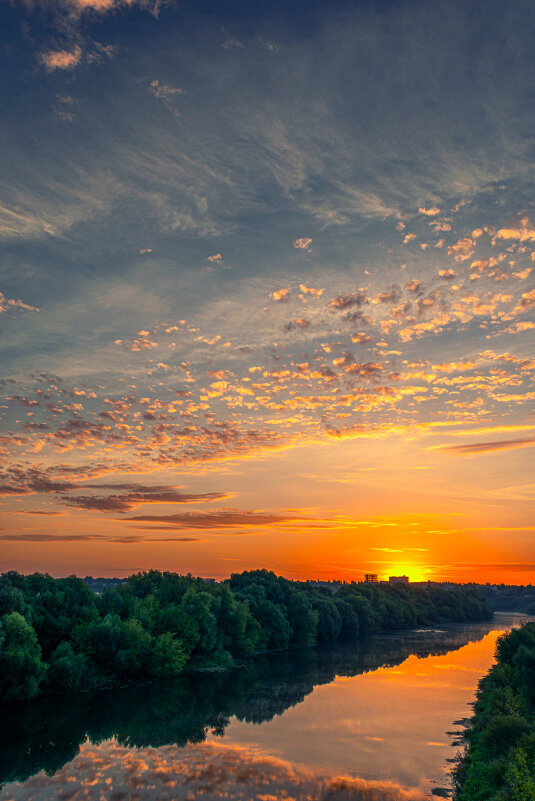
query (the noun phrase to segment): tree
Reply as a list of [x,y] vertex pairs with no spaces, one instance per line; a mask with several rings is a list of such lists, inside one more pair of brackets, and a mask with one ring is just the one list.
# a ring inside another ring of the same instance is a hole
[[84,688],[89,684],[88,667],[86,656],[84,654],[75,652],[71,643],[67,642],[62,642],[51,655],[49,666],[46,676],[46,686],[54,691],[73,692]]
[[12,612],[2,618],[0,625],[0,695],[3,700],[26,699],[34,697],[44,676],[47,666],[42,662],[41,651],[35,631],[20,613]]

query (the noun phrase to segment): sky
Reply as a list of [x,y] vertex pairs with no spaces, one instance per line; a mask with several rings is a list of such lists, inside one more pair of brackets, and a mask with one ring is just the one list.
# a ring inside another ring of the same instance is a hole
[[1,0],[0,9],[1,168],[0,173],[0,511],[0,570],[117,576],[151,568],[218,578],[261,566],[291,578],[360,580],[365,571],[428,580],[528,583],[535,579],[535,198],[534,5],[526,0],[330,1],[248,3],[243,0]]

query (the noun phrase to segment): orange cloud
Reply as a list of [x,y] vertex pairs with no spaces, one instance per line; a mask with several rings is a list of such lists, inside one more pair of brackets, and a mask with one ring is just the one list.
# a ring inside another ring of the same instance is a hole
[[40,59],[42,64],[50,71],[58,69],[71,69],[81,62],[82,52],[81,47],[77,45],[71,50],[52,50],[42,54]]
[[419,213],[430,217],[434,217],[440,213],[440,209],[434,206],[429,208],[421,207],[418,209]]
[[528,216],[521,219],[520,224],[515,227],[499,229],[496,234],[496,239],[512,240],[519,240],[520,242],[531,241],[535,241],[535,228],[531,225]]
[[310,247],[309,247],[312,242],[312,238],[299,238],[293,243],[293,247],[297,249],[310,251]]
[[291,287],[286,287],[279,290],[275,290],[270,293],[270,297],[274,300],[279,302],[283,302],[287,301],[291,291]]
[[316,289],[308,286],[304,284],[299,284],[300,291],[304,294],[310,294],[317,297],[321,297],[325,289]]
[[371,336],[364,332],[361,332],[351,335],[351,341],[356,344],[365,344],[371,341]]

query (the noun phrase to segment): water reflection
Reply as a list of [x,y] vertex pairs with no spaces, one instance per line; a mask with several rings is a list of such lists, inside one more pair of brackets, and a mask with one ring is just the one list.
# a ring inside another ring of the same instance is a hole
[[83,744],[77,757],[52,777],[41,772],[22,785],[11,785],[2,795],[3,799],[17,801],[48,801],[52,798],[60,798],[65,801],[100,801],[103,797],[115,801],[203,801],[226,798],[230,801],[276,801],[281,798],[290,801],[418,801],[425,798],[423,792],[407,791],[391,782],[367,781],[345,777],[330,778],[265,754],[257,750],[219,744],[206,744],[180,749],[175,746],[163,746],[159,748],[128,748],[111,739],[98,746]]
[[[495,623],[450,628],[445,631],[412,632],[378,637],[346,647],[311,649],[264,657],[231,672],[206,674],[73,697],[54,697],[4,710],[0,727],[0,781],[9,783],[0,794],[1,801],[59,798],[120,800],[134,797],[128,781],[143,781],[134,794],[142,801],[158,798],[258,798],[377,799],[425,798],[433,783],[444,784],[441,768],[452,751],[445,733],[454,718],[469,713],[466,705],[473,695],[478,678],[490,666],[497,632]],[[519,618],[501,616],[499,630],[510,628]],[[217,792],[208,779],[219,782]]]

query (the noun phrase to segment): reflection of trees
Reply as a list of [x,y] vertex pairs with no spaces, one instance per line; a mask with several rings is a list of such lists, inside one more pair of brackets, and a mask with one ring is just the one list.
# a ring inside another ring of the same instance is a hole
[[174,679],[137,684],[105,691],[64,696],[49,696],[3,709],[0,727],[0,782],[23,780],[42,769],[52,774],[73,758],[86,737],[97,743],[114,736],[123,744],[141,747],[202,742],[209,731],[222,736],[231,716],[247,722],[261,723],[302,702],[315,686],[332,682],[337,675],[350,677],[379,668],[400,665],[411,653],[420,656],[441,655],[457,649],[468,642],[481,639],[493,626],[489,623],[453,627],[445,632],[427,633],[404,632],[393,635],[384,635],[351,644],[310,648],[263,656],[230,671],[192,674]]

